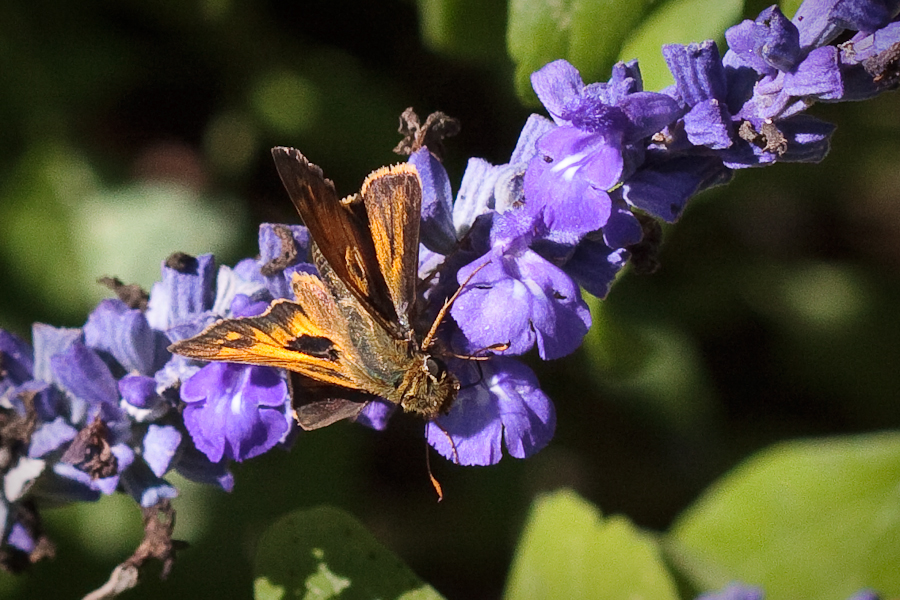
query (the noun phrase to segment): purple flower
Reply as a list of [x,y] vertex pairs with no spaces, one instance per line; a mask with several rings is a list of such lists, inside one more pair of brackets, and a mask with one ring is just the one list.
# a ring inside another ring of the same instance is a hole
[[183,413],[185,425],[195,444],[214,464],[224,459],[241,461],[265,453],[283,440],[289,431],[291,424],[286,408],[289,400],[286,382],[276,369],[225,363],[210,363],[184,382],[181,391],[181,399],[188,404]]
[[136,309],[130,309],[122,300],[108,299],[101,302],[89,316],[84,328],[85,342],[87,346],[110,355],[123,367],[126,372],[151,375],[164,365],[170,355],[166,350],[169,341],[162,332],[151,328],[143,312]]
[[578,287],[562,270],[527,248],[504,252],[502,247],[495,247],[488,257],[481,257],[459,271],[458,278],[461,285],[478,268],[450,311],[468,341],[468,351],[474,351],[500,344],[509,344],[507,354],[522,354],[537,344],[540,356],[545,359],[557,358],[570,353],[578,347],[590,326],[590,313],[580,294]]
[[532,158],[525,176],[524,190],[527,210],[545,220],[548,240],[574,246],[588,233],[605,226],[613,210],[608,192],[638,164],[643,151],[640,142],[680,117],[684,111],[673,98],[663,94],[644,92],[636,63],[617,63],[608,84],[598,83],[585,86],[577,70],[565,60],[559,60],[549,64],[532,75],[532,83],[538,96],[559,127],[545,134],[537,143],[537,155]]
[[504,442],[508,453],[517,458],[527,458],[539,451],[552,439],[556,421],[554,405],[539,388],[533,372],[524,365],[512,359],[496,357],[486,361],[481,361],[465,370],[466,380],[448,415],[439,417],[427,425],[426,435],[429,443],[443,456],[464,465],[488,465],[498,463],[502,456],[500,442]]

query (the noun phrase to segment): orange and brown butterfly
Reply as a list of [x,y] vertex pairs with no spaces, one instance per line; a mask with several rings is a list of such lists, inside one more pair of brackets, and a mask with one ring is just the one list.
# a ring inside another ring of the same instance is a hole
[[369,401],[380,397],[429,420],[448,411],[456,398],[460,384],[434,349],[434,335],[444,310],[427,333],[417,329],[418,254],[422,185],[414,166],[408,163],[380,169],[367,176],[359,193],[340,200],[331,181],[324,178],[321,170],[293,148],[275,147],[272,152],[279,175],[312,238],[311,255],[321,277],[305,273],[294,274],[292,284],[294,300],[278,299],[260,316],[220,320],[196,336],[172,344],[170,351],[199,360],[236,362],[288,369],[293,392],[295,418],[304,429],[317,429],[343,419],[356,417]]

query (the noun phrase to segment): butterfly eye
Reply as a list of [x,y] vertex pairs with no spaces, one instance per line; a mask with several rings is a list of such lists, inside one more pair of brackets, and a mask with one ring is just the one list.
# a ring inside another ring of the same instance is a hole
[[425,366],[430,376],[436,380],[439,381],[443,380],[446,376],[447,371],[446,366],[441,360],[428,356],[425,361]]

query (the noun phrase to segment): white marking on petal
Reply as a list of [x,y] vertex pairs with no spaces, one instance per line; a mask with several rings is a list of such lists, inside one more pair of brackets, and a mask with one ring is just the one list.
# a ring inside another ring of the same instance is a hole
[[580,163],[583,159],[587,157],[587,153],[579,153],[570,155],[555,163],[551,168],[551,172],[557,172],[569,169],[573,165]]
[[230,404],[230,409],[233,414],[238,415],[241,413],[242,401],[242,392],[237,392],[233,397]]

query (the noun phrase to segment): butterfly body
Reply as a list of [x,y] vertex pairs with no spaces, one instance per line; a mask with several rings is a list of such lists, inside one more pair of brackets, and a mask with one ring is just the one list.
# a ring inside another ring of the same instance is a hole
[[236,362],[284,368],[291,372],[295,416],[302,427],[313,430],[342,419],[355,417],[369,401],[380,397],[400,406],[404,410],[431,419],[449,410],[457,395],[460,384],[433,349],[430,334],[424,335],[412,325],[417,321],[416,305],[421,183],[415,168],[407,163],[379,170],[368,176],[359,193],[340,200],[330,182],[295,149],[277,147],[272,151],[278,171],[314,242],[310,251],[320,276],[295,272],[292,281],[294,300],[277,299],[262,315],[218,321],[196,336],[173,344],[169,350],[196,359]]

